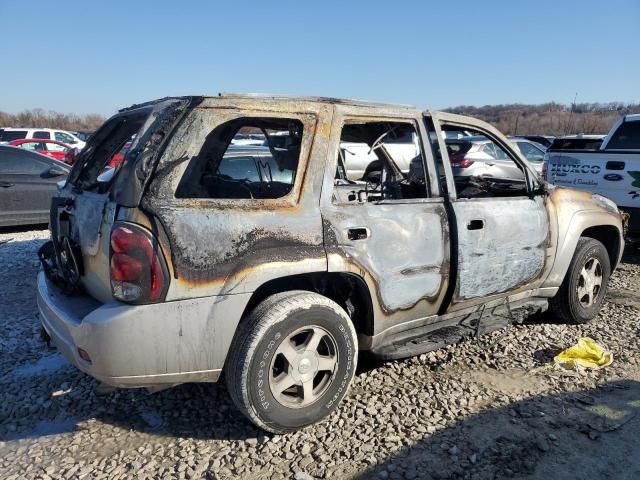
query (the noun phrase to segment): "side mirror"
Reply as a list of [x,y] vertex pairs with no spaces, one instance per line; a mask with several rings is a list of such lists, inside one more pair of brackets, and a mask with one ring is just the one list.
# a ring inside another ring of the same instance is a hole
[[53,166],[41,174],[42,179],[43,178],[53,178],[65,175],[69,172],[57,166]]

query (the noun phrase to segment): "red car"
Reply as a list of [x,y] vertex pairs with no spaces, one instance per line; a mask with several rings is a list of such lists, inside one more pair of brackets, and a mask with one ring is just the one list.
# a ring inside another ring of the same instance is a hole
[[8,144],[10,145],[22,148],[42,154],[46,155],[57,160],[69,163],[73,163],[66,157],[72,148],[68,145],[60,141],[45,139],[19,139],[11,142]]

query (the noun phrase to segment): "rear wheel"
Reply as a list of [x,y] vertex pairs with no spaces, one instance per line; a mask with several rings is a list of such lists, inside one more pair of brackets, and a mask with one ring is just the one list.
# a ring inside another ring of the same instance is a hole
[[344,310],[332,300],[315,293],[303,291],[293,291],[274,295],[266,299],[255,308],[243,322],[230,351],[230,357],[225,369],[228,389],[235,404],[254,424],[266,430],[277,433],[292,431],[324,419],[335,409],[346,393],[354,374],[357,360],[357,338],[352,322]]
[[579,241],[565,278],[556,296],[552,299],[550,304],[552,312],[563,321],[567,323],[579,324],[588,322],[598,314],[603,303],[611,270],[609,257],[606,248],[600,241],[582,236]]

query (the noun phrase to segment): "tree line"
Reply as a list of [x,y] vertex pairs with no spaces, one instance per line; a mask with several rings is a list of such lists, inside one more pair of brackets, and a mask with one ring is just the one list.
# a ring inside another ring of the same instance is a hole
[[559,136],[581,133],[588,134],[606,134],[621,115],[633,113],[640,113],[640,103],[632,103],[613,102],[605,103],[576,103],[569,105],[565,105],[554,102],[534,105],[526,104],[511,104],[489,105],[480,107],[468,106],[460,106],[444,110],[453,113],[472,116],[487,121],[495,126],[505,134],[539,134]]
[[[640,103],[611,102],[607,103],[576,103],[569,105],[550,102],[542,104],[510,104],[486,105],[481,107],[461,106],[445,109],[448,112],[472,116],[489,122],[506,134],[531,134],[564,135],[580,133],[589,134],[606,134],[617,119],[622,115],[633,113],[640,113]],[[0,127],[44,127],[75,131],[94,131],[105,121],[105,117],[99,114],[70,114],[36,108],[13,114],[0,111]]]
[[72,131],[94,131],[105,121],[105,117],[99,114],[70,114],[37,108],[22,111],[15,114],[0,111],[0,127],[35,128],[51,128]]

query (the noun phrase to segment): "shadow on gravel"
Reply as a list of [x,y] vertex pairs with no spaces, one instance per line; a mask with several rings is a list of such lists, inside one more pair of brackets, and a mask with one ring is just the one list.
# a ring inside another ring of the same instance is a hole
[[453,426],[435,433],[405,448],[356,476],[360,479],[414,478],[427,479],[484,479],[507,478],[556,479],[578,478],[582,479],[597,478],[640,479],[640,437],[637,433],[640,426],[640,382],[620,381],[603,384],[597,388],[581,392],[537,396],[500,408],[488,410],[465,419]]

